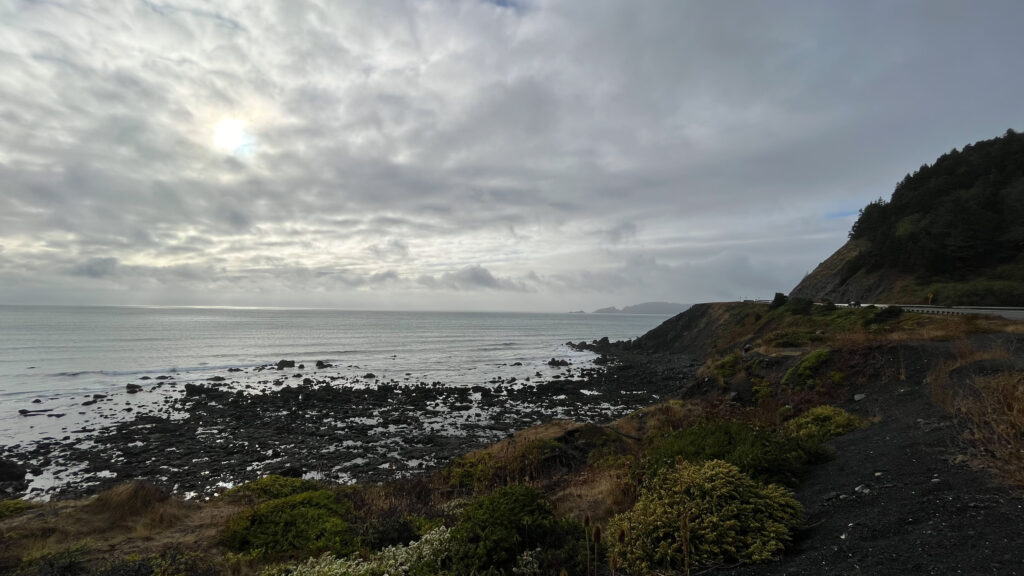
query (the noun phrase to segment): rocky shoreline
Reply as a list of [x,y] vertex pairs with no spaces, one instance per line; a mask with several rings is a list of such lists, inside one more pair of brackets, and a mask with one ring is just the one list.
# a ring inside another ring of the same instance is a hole
[[[33,444],[2,447],[1,457],[25,467],[32,477],[51,477],[50,488],[21,486],[13,496],[74,498],[129,480],[144,479],[189,497],[207,497],[226,487],[272,473],[319,478],[340,482],[381,481],[434,469],[466,451],[489,444],[519,430],[550,419],[564,418],[584,422],[606,422],[669,396],[683,395],[693,384],[697,363],[682,356],[634,355],[618,350],[614,356],[602,355],[592,365],[576,366],[552,358],[551,372],[531,378],[495,378],[482,385],[463,386],[380,378],[370,372],[354,378],[333,374],[329,363],[320,361],[312,370],[288,360],[252,369],[267,374],[271,389],[259,390],[237,378],[237,369],[213,376],[201,383],[184,383],[182,393],[163,398],[159,408],[107,426],[78,430],[76,437],[48,438]],[[147,388],[130,383],[128,393],[146,395],[179,385],[167,376]],[[602,353],[612,352],[603,342],[572,345]],[[90,402],[103,404],[108,398],[95,398]]]

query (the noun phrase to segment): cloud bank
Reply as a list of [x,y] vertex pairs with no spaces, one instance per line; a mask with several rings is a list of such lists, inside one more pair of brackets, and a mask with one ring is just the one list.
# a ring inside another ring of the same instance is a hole
[[1024,44],[1015,24],[1024,21],[1024,6],[1012,1],[985,4],[905,3],[690,2],[381,0],[343,3],[84,0],[68,3],[12,0],[0,3],[0,303],[208,304],[562,310],[653,300],[692,301],[762,297],[787,290],[843,241],[858,207],[889,192],[904,173],[956,146],[1022,126],[1024,77],[1007,71]]

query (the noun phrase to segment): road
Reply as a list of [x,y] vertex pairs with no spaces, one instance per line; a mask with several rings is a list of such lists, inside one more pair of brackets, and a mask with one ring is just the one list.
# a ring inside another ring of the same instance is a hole
[[[875,306],[881,308],[892,306],[898,306],[907,311],[939,315],[987,315],[1000,316],[1012,320],[1024,320],[1024,308],[1014,307],[970,307],[962,306],[948,307],[921,305],[899,304],[867,303],[861,303],[859,307]],[[840,307],[848,307],[850,304],[835,304]]]

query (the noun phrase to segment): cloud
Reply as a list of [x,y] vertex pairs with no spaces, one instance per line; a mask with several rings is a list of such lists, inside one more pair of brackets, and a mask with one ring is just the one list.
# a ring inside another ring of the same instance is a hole
[[91,278],[106,278],[118,274],[119,262],[117,258],[108,257],[106,258],[93,258],[69,269],[69,274],[73,276],[79,276]]
[[487,269],[479,265],[470,265],[453,272],[446,272],[438,276],[423,275],[419,277],[418,281],[421,285],[433,289],[443,289],[461,291],[490,290],[499,291],[526,292],[530,290],[526,282],[500,277],[496,277]]
[[[845,240],[850,211],[888,193],[903,174],[955,146],[1000,134],[1021,116],[1024,77],[1005,73],[1008,55],[1024,52],[1024,40],[1013,26],[1024,17],[1024,6],[1011,2],[975,7],[913,2],[727,4],[654,0],[641,6],[608,0],[582,2],[443,0],[332,3],[155,1],[83,0],[72,3],[24,2],[0,6],[0,183],[0,284],[2,300],[74,303],[87,283],[95,302],[122,302],[128,292],[142,303],[202,304],[213,292],[248,303],[303,304],[312,297],[340,306],[394,301],[421,308],[457,305],[471,295],[480,306],[563,309],[647,300],[690,301],[786,290]],[[218,143],[217,126],[244,126],[245,154]]]

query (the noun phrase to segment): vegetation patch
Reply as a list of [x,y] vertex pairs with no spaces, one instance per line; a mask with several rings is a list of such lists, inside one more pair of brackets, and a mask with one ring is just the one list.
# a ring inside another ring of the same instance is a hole
[[866,426],[865,420],[835,406],[824,405],[812,408],[795,418],[785,423],[785,431],[792,436],[810,441],[823,442],[827,440]]
[[20,499],[12,499],[0,501],[0,520],[20,514],[26,511],[40,507],[40,504]]
[[824,460],[829,453],[819,442],[785,435],[745,423],[732,421],[715,421],[701,424],[675,432],[670,435],[654,438],[648,443],[645,460],[648,474],[652,475],[665,468],[671,467],[679,460],[694,462],[722,460],[738,467],[745,472],[757,478],[775,482],[794,484],[807,465]]
[[829,360],[831,352],[826,348],[813,351],[802,359],[786,373],[782,380],[782,385],[791,388],[813,389],[819,386],[820,382],[817,374],[820,368]]
[[387,547],[369,558],[361,558],[354,556],[342,558],[329,554],[292,566],[269,569],[263,572],[263,576],[433,576],[446,573],[445,568],[448,561],[450,536],[450,530],[441,526],[425,534],[422,538],[407,545]]
[[608,531],[611,535],[613,561],[633,573],[650,575],[656,568],[680,569],[688,573],[693,568],[723,564],[764,562],[779,557],[802,522],[802,508],[789,490],[773,484],[764,485],[752,479],[730,463],[716,460],[700,464],[682,463],[661,471],[645,489],[634,508],[610,520]]
[[250,499],[256,501],[263,501],[284,498],[307,492],[316,491],[322,489],[321,485],[314,481],[276,475],[269,475],[257,480],[240,485],[227,491],[223,494],[224,498]]
[[307,556],[328,552],[342,555],[357,551],[356,536],[347,519],[351,517],[351,506],[347,501],[339,500],[332,491],[320,490],[268,501],[257,505],[231,519],[222,535],[222,543],[228,548],[235,551],[250,552],[265,558],[277,558]]
[[539,549],[534,558],[544,572],[564,568],[574,573],[580,565],[585,548],[583,527],[577,522],[558,518],[543,493],[534,488],[520,485],[510,485],[473,501],[464,510],[451,532],[451,550],[452,572],[458,574],[510,574],[522,554]]

